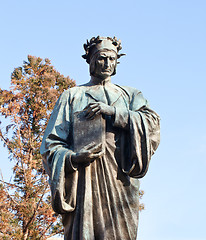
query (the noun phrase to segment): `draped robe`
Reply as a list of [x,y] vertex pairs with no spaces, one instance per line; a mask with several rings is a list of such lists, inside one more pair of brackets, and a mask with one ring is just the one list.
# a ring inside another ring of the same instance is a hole
[[[107,82],[104,86],[100,85],[89,86],[87,85],[79,86],[66,90],[60,97],[55,106],[46,129],[40,150],[43,157],[43,162],[46,172],[48,173],[52,196],[52,204],[54,211],[62,215],[63,224],[65,229],[64,236],[66,240],[135,240],[137,235],[139,199],[139,178],[143,177],[147,172],[150,159],[159,144],[159,116],[153,111],[149,107],[147,102],[139,91],[133,88],[123,87]],[[115,114],[113,117],[105,116],[106,121],[105,142],[103,143],[105,147],[105,154],[88,165],[76,168],[72,165],[71,156],[73,149],[73,114],[85,108],[89,103],[99,101],[115,107]]]

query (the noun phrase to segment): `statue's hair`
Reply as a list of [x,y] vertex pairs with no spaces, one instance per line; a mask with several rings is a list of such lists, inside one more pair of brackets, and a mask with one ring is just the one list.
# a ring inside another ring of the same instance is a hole
[[[85,52],[84,56],[83,54],[82,57],[87,60],[85,61],[89,64],[90,64],[91,56],[92,51],[97,44],[102,42],[104,38],[105,39],[110,40],[115,47],[116,47],[117,51],[117,59],[118,59],[122,56],[126,54],[118,54],[118,53],[122,48],[121,44],[121,40],[117,40],[117,38],[115,37],[112,38],[110,37],[103,38],[99,36],[95,37],[92,37],[89,42],[87,39],[87,43],[86,43],[83,45]],[[117,63],[119,63],[118,61]]]

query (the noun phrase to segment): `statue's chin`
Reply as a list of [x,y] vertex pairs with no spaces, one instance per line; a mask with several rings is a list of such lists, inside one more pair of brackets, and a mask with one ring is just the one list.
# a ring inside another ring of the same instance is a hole
[[98,78],[102,80],[106,80],[104,79],[111,77],[112,74],[109,72],[103,72],[99,74],[95,73],[91,73],[90,75],[96,78]]

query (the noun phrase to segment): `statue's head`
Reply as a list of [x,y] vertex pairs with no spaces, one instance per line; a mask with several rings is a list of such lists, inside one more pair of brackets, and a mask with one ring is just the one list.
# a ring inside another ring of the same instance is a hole
[[88,39],[86,44],[84,44],[84,48],[86,53],[82,56],[90,66],[90,74],[97,77],[104,78],[116,74],[116,65],[120,62],[117,62],[117,59],[126,54],[119,54],[119,52],[122,48],[121,46],[121,42],[119,39],[118,41],[116,37],[113,38],[109,37],[102,37],[98,36],[97,38],[93,37],[89,42]]

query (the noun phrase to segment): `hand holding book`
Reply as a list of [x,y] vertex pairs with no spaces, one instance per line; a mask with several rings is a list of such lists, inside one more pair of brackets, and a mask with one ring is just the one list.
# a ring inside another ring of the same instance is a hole
[[104,149],[102,147],[102,143],[96,145],[96,143],[92,142],[93,143],[89,144],[83,148],[78,152],[72,154],[71,158],[72,164],[76,167],[80,164],[81,166],[81,164],[85,165],[89,164],[96,159],[100,157],[104,154]]

